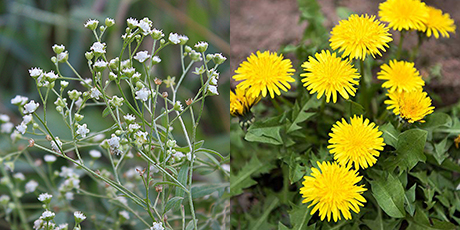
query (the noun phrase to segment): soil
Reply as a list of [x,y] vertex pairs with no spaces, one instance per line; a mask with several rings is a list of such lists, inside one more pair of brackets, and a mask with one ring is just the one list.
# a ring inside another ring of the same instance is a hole
[[[299,12],[296,0],[230,0],[230,27],[231,59],[230,63],[231,73],[252,53],[258,50],[265,50],[276,51],[282,46],[288,44],[296,44],[300,42],[303,31],[307,23],[299,24]],[[460,85],[460,36],[458,30],[456,34],[450,34],[450,38],[430,39],[421,46],[419,58],[414,62],[424,77],[428,77],[434,67],[440,64],[442,66],[441,77],[433,78],[426,89],[431,93],[437,93],[442,100],[434,102],[437,107],[456,103],[460,97],[460,90],[456,90]],[[377,15],[379,3],[384,1],[350,0],[322,0],[318,1],[327,20],[324,25],[331,29],[338,22],[339,18],[336,13],[336,8],[340,6],[349,8],[353,13]],[[449,13],[454,20],[457,28],[460,24],[460,1],[456,0],[425,0],[426,4],[440,9],[445,13]],[[417,42],[415,33],[409,33],[404,42],[404,47],[413,47]],[[396,43],[399,39],[398,34],[392,31]]]

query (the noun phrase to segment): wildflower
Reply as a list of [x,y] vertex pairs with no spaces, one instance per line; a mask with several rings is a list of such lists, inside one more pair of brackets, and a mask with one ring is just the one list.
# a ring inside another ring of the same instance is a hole
[[35,79],[42,75],[43,74],[43,70],[39,68],[35,67],[31,69],[29,69],[29,73],[31,77]]
[[254,98],[247,95],[245,90],[242,89],[237,87],[235,90],[235,94],[232,90],[230,93],[230,114],[233,116],[240,116],[240,117],[244,116],[249,113],[252,106],[256,104],[260,101],[260,97]]
[[35,103],[34,99],[33,101],[32,99],[30,102],[25,105],[24,106],[24,112],[25,114],[29,114],[35,112],[38,107],[39,107],[39,103]]
[[218,65],[223,63],[228,58],[224,57],[221,53],[216,53],[213,55],[213,59],[214,63]]
[[330,153],[334,154],[334,158],[340,165],[345,166],[353,164],[355,169],[371,167],[377,160],[377,158],[385,145],[383,141],[382,135],[375,123],[371,122],[367,119],[364,120],[362,116],[357,117],[356,115],[352,118],[350,118],[351,122],[349,123],[343,118],[342,122],[338,121],[333,126],[332,133],[329,133],[330,138],[328,148],[330,149]]
[[24,174],[20,173],[17,173],[13,175],[13,179],[14,178],[20,181],[24,181],[25,179],[25,178]]
[[155,28],[153,28],[151,32],[151,35],[153,39],[157,40],[162,38],[163,36],[164,38],[164,35],[161,30],[159,30]]
[[43,193],[39,195],[38,199],[39,201],[44,203],[47,204],[50,202],[53,196],[47,193]]
[[134,124],[130,124],[128,127],[129,132],[133,132],[141,128],[141,126],[139,124],[135,123]]
[[96,71],[100,72],[104,70],[108,65],[108,63],[102,60],[97,60],[94,64],[93,66]]
[[95,99],[98,100],[99,100],[99,97],[103,95],[102,94],[96,87],[92,87],[94,88],[91,88],[90,95],[90,97]]
[[153,226],[149,229],[152,230],[164,230],[164,227],[163,227],[161,222],[153,222]]
[[68,51],[64,51],[66,52],[62,52],[58,54],[57,55],[57,61],[61,63],[65,63],[68,59],[69,56]]
[[50,144],[51,143],[52,150],[54,150],[56,152],[61,153],[60,148],[62,147],[62,143],[59,138],[60,137],[56,137],[54,142],[54,140],[51,140]]
[[148,51],[139,51],[139,53],[138,51],[134,57],[134,59],[138,60],[141,63],[145,62],[145,60],[146,60],[150,57],[148,53]]
[[121,71],[129,78],[132,77],[135,72],[135,69],[132,67],[128,68],[126,68]]
[[422,89],[412,91],[408,92],[393,92],[386,95],[389,96],[389,100],[385,100],[384,103],[388,105],[387,110],[393,110],[394,115],[398,115],[402,118],[406,119],[409,123],[413,123],[417,121],[422,123],[426,122],[423,119],[425,116],[431,114],[435,108],[431,104],[431,98],[427,94],[427,93],[422,91]]
[[74,193],[70,192],[66,192],[64,195],[64,196],[66,199],[67,200],[73,200],[74,198]]
[[98,42],[94,42],[92,46],[90,47],[90,51],[91,50],[95,53],[99,55],[106,53],[105,46],[107,45],[104,43]]
[[161,62],[161,58],[157,57],[159,56],[154,56],[152,59],[152,63],[153,65],[157,64]]
[[455,27],[454,21],[450,16],[448,13],[442,14],[444,13],[440,10],[430,6],[428,6],[428,19],[425,24],[426,28],[426,33],[428,37],[431,37],[431,35],[434,35],[436,39],[439,38],[439,34],[444,37],[449,37],[449,33],[447,32],[455,33],[456,25]]
[[120,217],[121,217],[125,220],[129,220],[130,219],[129,214],[126,210],[121,211],[119,213]]
[[61,89],[62,90],[68,86],[69,84],[69,82],[67,81],[60,81]]
[[35,192],[33,191],[35,191],[39,184],[34,180],[31,180],[25,184],[25,193]]
[[417,30],[424,31],[426,27],[425,24],[427,21],[429,16],[427,7],[424,3],[419,0],[388,0],[379,4],[379,16],[383,22],[389,22],[389,27],[395,30],[401,31],[404,30]]
[[176,84],[175,81],[175,77],[168,76],[166,80],[164,80],[164,82],[167,88],[171,87],[169,86],[174,86]]
[[10,121],[10,117],[8,115],[4,114],[0,114],[0,121],[3,122],[9,122]]
[[57,160],[56,156],[48,154],[44,156],[44,161],[50,163],[52,163],[56,161]]
[[207,90],[210,95],[219,95],[218,90],[217,92],[217,87],[213,85],[208,85]]
[[12,99],[10,100],[11,104],[20,106],[26,104],[28,101],[28,97],[20,96],[21,95],[17,95]]
[[10,137],[13,142],[14,142],[22,138],[22,135],[16,130],[15,130],[11,133]]
[[27,115],[23,116],[23,122],[26,124],[28,124],[32,121],[33,117],[30,113],[29,115]]
[[74,212],[75,223],[76,222],[78,224],[85,220],[86,218],[86,217],[82,212],[78,211]]
[[97,28],[99,21],[94,19],[89,19],[84,25],[85,27],[90,29],[91,30],[95,30]]
[[137,27],[139,24],[139,23],[136,19],[132,18],[128,18],[127,20],[127,24],[129,28],[133,29]]
[[92,158],[96,159],[101,157],[101,152],[97,150],[91,150],[90,149],[89,154]]
[[7,205],[10,200],[10,197],[7,195],[1,195],[0,198],[0,204],[4,205],[5,206]]
[[68,230],[68,224],[66,223],[62,224],[59,225],[59,226],[54,229],[55,230]]
[[371,54],[375,59],[375,54],[382,55],[380,50],[385,51],[385,47],[389,48],[388,43],[392,40],[391,35],[388,31],[388,28],[373,16],[363,15],[359,16],[353,13],[347,20],[342,20],[332,29],[330,41],[330,45],[333,50],[339,49],[339,52],[343,52],[343,57],[349,56],[352,59],[360,59],[364,60],[367,54]]
[[88,78],[86,79],[85,79],[82,81],[80,81],[80,84],[86,87],[91,87],[92,83],[92,79]]
[[118,96],[113,96],[112,99],[109,100],[109,103],[116,107],[121,107],[123,104],[124,98],[116,97]]
[[180,101],[176,101],[174,105],[174,109],[177,111],[182,111],[183,109],[183,107]]
[[425,84],[424,80],[421,77],[419,71],[414,67],[414,63],[410,62],[391,60],[388,65],[384,63],[381,67],[381,71],[377,74],[377,78],[382,80],[386,80],[382,85],[383,88],[389,88],[389,93],[396,91],[400,93],[404,91],[408,92],[414,90],[421,89]]
[[21,122],[17,127],[16,125],[16,129],[19,133],[24,134],[25,134],[25,133],[27,129],[27,125],[23,122]]
[[147,35],[151,33],[151,27],[153,23],[147,18],[143,18],[145,19],[140,20],[138,26],[142,31],[142,33],[143,35]]
[[359,206],[363,206],[362,203],[366,202],[365,198],[360,194],[367,190],[363,185],[354,185],[362,180],[362,176],[358,176],[357,170],[349,170],[351,169],[339,165],[335,162],[317,162],[319,169],[311,167],[312,172],[310,176],[305,176],[304,178],[303,187],[299,190],[304,199],[302,203],[312,202],[308,207],[315,206],[310,213],[311,215],[318,211],[322,221],[327,216],[328,222],[333,217],[334,222],[341,219],[340,211],[345,219],[351,219],[350,209],[357,213],[359,212]]
[[40,218],[44,220],[45,221],[49,221],[53,219],[54,219],[55,215],[56,214],[48,210],[47,210],[43,212]]
[[84,125],[77,125],[77,129],[76,133],[84,138],[86,137],[86,133],[87,134],[91,131],[87,128],[87,124],[82,124]]
[[179,35],[178,38],[180,42],[180,45],[185,45],[186,43],[189,39],[187,36],[183,35]]
[[310,91],[310,95],[317,92],[317,99],[321,98],[324,94],[326,97],[326,102],[329,103],[331,96],[335,104],[337,100],[337,92],[345,99],[349,99],[349,95],[354,96],[356,91],[355,85],[359,84],[358,80],[360,76],[349,60],[344,60],[340,57],[336,57],[336,53],[331,53],[327,50],[320,53],[316,53],[314,57],[310,56],[308,60],[301,65],[307,73],[304,73],[299,76],[305,77],[301,81],[305,83],[302,85]]
[[151,93],[151,91],[145,87],[141,89],[140,90],[135,92],[136,96],[135,99],[141,100],[143,101],[147,101]]
[[193,50],[191,51],[189,57],[190,55],[191,60],[197,62],[195,61],[200,61],[202,60],[201,56],[202,55],[194,50]]
[[251,54],[246,61],[240,64],[233,77],[237,81],[241,81],[237,87],[247,91],[245,94],[253,98],[258,98],[261,94],[264,98],[267,94],[267,90],[270,94],[271,98],[274,98],[275,93],[280,96],[280,89],[287,91],[292,86],[287,82],[294,82],[295,80],[291,76],[295,71],[292,67],[291,61],[288,59],[283,59],[282,55],[278,56],[276,52],[271,53],[268,51],[262,53],[258,50],[256,54]]
[[139,130],[140,131],[137,131],[134,135],[134,139],[135,137],[136,142],[138,145],[142,145],[147,142],[147,137],[148,133],[147,132],[143,132]]
[[69,98],[72,100],[76,100],[80,97],[82,93],[81,92],[74,89],[74,90],[68,92]]
[[172,43],[174,44],[178,44],[182,41],[179,40],[179,35],[176,33],[170,33],[169,36],[168,40]]
[[0,132],[3,133],[11,133],[14,127],[14,124],[10,122],[6,122],[8,123],[3,123],[0,127]]
[[197,51],[202,53],[206,51],[208,47],[208,43],[206,42],[200,41],[202,42],[198,42],[194,47],[198,50]]
[[134,115],[130,114],[126,114],[126,115],[122,117],[129,123],[135,121],[135,119]]

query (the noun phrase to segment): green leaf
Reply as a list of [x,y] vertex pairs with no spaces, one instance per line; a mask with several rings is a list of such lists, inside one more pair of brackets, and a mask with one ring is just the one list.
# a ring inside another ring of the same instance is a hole
[[372,190],[372,194],[377,201],[380,207],[390,216],[396,218],[402,218],[405,216],[404,205],[404,189],[400,182],[397,178],[390,174],[389,173],[388,178],[384,179],[385,178],[379,178],[370,182]]
[[[179,171],[177,180],[182,184],[185,185],[187,184],[187,179],[189,167],[188,163],[184,163],[186,164],[183,164]],[[185,193],[185,192],[182,188],[178,187],[176,187],[175,196],[180,197],[184,197]]]
[[428,230],[445,230],[456,229],[455,225],[451,223],[438,220],[433,218],[429,219],[424,210],[423,210],[417,206],[416,212],[414,217],[413,218],[411,217],[407,219],[409,223],[407,230],[421,230],[419,229]]
[[219,157],[222,162],[224,159],[224,157],[218,152],[214,150],[204,148],[200,148],[195,151],[200,152],[204,152],[208,153],[213,154]]
[[[193,147],[196,151],[200,150],[205,151],[202,149],[200,149],[204,142],[204,140],[200,140],[202,141],[195,142],[193,146],[195,147]],[[186,147],[181,147],[173,148],[177,151],[183,152],[185,153],[190,152],[190,150],[189,146],[184,146]]]
[[303,122],[310,118],[311,117],[316,114],[313,112],[305,112],[308,110],[313,108],[317,108],[320,106],[321,102],[314,97],[310,97],[310,98],[300,109],[300,104],[301,102],[296,103],[292,112],[292,115],[290,120],[290,124],[288,125],[286,133],[290,133],[297,130],[301,129],[301,127],[297,125],[298,123]]
[[434,144],[435,150],[433,154],[435,158],[439,165],[441,165],[445,159],[449,156],[447,152],[448,148],[449,150],[450,145],[447,145],[447,137],[440,142],[436,144]]
[[415,195],[415,191],[417,184],[414,184],[410,189],[405,192],[405,197],[404,195],[405,201],[405,210],[412,216],[414,215],[415,211],[415,200],[416,196]]
[[360,104],[350,100],[346,100],[345,107],[345,113],[348,117],[352,117],[355,115],[360,115],[364,114],[364,107]]
[[247,141],[254,142],[264,143],[276,145],[281,145],[283,142],[280,133],[282,126],[279,121],[280,117],[275,117],[262,121],[257,121],[249,127],[247,134],[246,132],[245,138]]
[[447,128],[452,126],[452,119],[448,114],[436,112],[436,113],[431,114],[426,117],[426,122],[419,126],[422,128],[428,130],[432,130],[436,129],[440,127],[447,127]]
[[349,9],[350,8],[344,7],[337,7],[336,10],[337,15],[339,18],[340,19],[346,19],[354,12]]
[[389,122],[379,127],[379,130],[383,132],[383,134],[384,142],[389,145],[396,148],[398,140],[398,137],[400,133],[399,131],[395,129],[393,125]]
[[278,230],[291,230],[289,228],[280,222],[278,222]]
[[181,202],[184,198],[182,197],[174,197],[170,199],[169,199],[166,204],[164,209],[163,214],[164,214],[168,211],[173,207],[175,206],[179,206]]
[[110,114],[110,108],[108,106],[103,110],[102,115],[103,119],[104,118],[109,114]]
[[291,204],[292,210],[288,211],[290,218],[290,220],[293,226],[293,230],[303,230],[307,229],[309,220],[310,220],[312,216],[310,215],[311,209],[313,207],[308,208],[308,205],[304,204],[296,205],[292,203]]
[[398,136],[398,141],[396,147],[396,151],[398,155],[397,158],[397,162],[399,162],[399,166],[401,170],[410,170],[419,162],[425,162],[426,158],[424,152],[424,148],[426,141],[427,135],[427,131],[422,130],[418,129],[411,129],[404,132]]
[[231,185],[228,183],[220,183],[218,184],[202,184],[192,187],[191,191],[192,193],[192,197],[193,199],[200,198],[213,193],[214,192],[219,191],[223,192],[223,190]]
[[[193,219],[191,220],[190,220],[186,227],[186,230],[193,230],[194,228],[194,223]],[[199,221],[197,220],[196,220],[197,222]]]
[[265,171],[267,171],[274,167],[274,166],[269,163],[265,162],[263,163],[259,161],[257,157],[254,156],[247,165],[244,166],[236,175],[232,173],[230,177],[230,194],[233,196],[237,195],[242,193],[244,188],[245,188],[249,187],[257,183],[250,176],[256,173],[261,173]]

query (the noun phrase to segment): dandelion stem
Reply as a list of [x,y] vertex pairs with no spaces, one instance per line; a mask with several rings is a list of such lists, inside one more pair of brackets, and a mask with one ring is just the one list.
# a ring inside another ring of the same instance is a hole
[[402,51],[402,46],[405,35],[405,31],[403,29],[400,33],[400,38],[397,51],[396,58],[398,60],[400,59]]

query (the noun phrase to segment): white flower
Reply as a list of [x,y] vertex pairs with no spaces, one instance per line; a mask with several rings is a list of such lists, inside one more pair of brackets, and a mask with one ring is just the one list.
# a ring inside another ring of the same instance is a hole
[[180,101],[176,101],[174,105],[174,109],[178,111],[182,111],[183,109],[183,107]]
[[21,95],[17,95],[12,99],[11,100],[11,104],[16,105],[22,105],[26,103],[27,103],[28,99],[28,97],[20,96]]
[[0,114],[0,121],[3,122],[9,122],[10,121],[10,117],[8,115],[4,114]]
[[43,212],[40,218],[46,221],[50,221],[51,220],[55,217],[55,213],[52,212],[48,210],[47,210]]
[[51,140],[51,144],[52,150],[54,150],[56,152],[61,153],[60,148],[62,147],[62,143],[59,138],[60,137],[57,137],[55,138],[56,142],[53,140]]
[[213,60],[215,63],[216,64],[221,64],[228,58],[224,57],[221,53],[215,53],[213,56]]
[[120,145],[119,140],[120,142],[120,138],[114,134],[112,134],[110,139],[108,141],[109,146],[114,149],[118,149]]
[[133,67],[127,68],[126,68],[121,71],[128,76],[129,77],[130,77],[135,73],[135,69]]
[[129,214],[126,210],[122,210],[124,211],[120,211],[119,214],[121,216],[126,220],[129,220],[130,219]]
[[61,169],[61,173],[60,171],[59,176],[63,177],[64,178],[74,177],[78,177],[77,175],[72,168],[69,168],[65,166],[62,166]]
[[25,184],[25,193],[35,192],[33,191],[35,191],[39,184],[34,180],[31,180]]
[[132,132],[133,132],[139,129],[140,127],[140,125],[136,123],[132,124],[130,124],[128,128],[129,131]]
[[12,134],[11,133],[10,137],[13,142],[18,140],[23,136],[16,130],[14,130]]
[[41,218],[40,216],[40,218],[34,221],[34,225],[33,228],[37,230],[39,229],[43,229],[45,228],[44,223],[44,222]]
[[101,156],[101,152],[97,150],[90,150],[89,153],[92,158],[100,158]]
[[29,73],[31,77],[36,78],[42,75],[43,74],[43,70],[39,68],[35,67],[31,69],[29,69]]
[[179,40],[179,35],[176,33],[170,33],[169,36],[169,38],[168,38],[170,42],[172,42],[174,44],[178,44],[182,41]]
[[103,60],[99,60],[95,62],[93,66],[95,68],[101,70],[105,69],[107,67],[108,63]]
[[34,99],[33,101],[32,99],[30,102],[25,105],[24,106],[24,112],[25,114],[29,114],[35,112],[38,107],[39,107],[39,103],[35,103]]
[[92,84],[92,79],[88,78],[80,82],[83,86],[88,87],[90,87]]
[[152,92],[145,87],[140,90],[135,92],[136,96],[135,99],[141,100],[143,101],[147,101],[151,93]]
[[81,106],[83,102],[82,98],[80,96],[76,102],[75,103],[77,111]]
[[[192,156],[190,152],[189,151],[186,155],[188,161],[192,161]],[[196,157],[196,155],[194,155],[193,158],[194,160]]]
[[81,188],[80,187],[79,185],[80,181],[78,178],[74,177],[69,177],[69,178],[65,180],[63,184],[61,186],[60,191],[64,191],[69,190],[76,188],[75,189]]
[[208,43],[206,42],[200,41],[202,42],[198,42],[197,45],[196,43],[194,47],[200,52],[204,52],[206,51],[208,47]]
[[228,164],[222,164],[221,166],[223,170],[228,171],[226,172],[230,172],[230,165]]
[[33,118],[31,114],[23,116],[23,121],[25,124],[29,124],[32,120],[32,118]]
[[87,128],[87,124],[82,124],[84,125],[77,125],[77,129],[76,133],[80,135],[84,138],[86,137],[86,134],[88,134],[90,130]]
[[164,37],[164,35],[162,31],[155,28],[153,28],[151,32],[152,38],[157,40],[163,37]]
[[25,178],[24,174],[20,173],[17,173],[13,175],[13,179],[14,178],[18,180],[23,181],[25,180]]
[[148,53],[148,51],[139,51],[139,53],[138,51],[134,57],[134,59],[135,59],[142,63],[150,57]]
[[96,29],[99,22],[99,21],[94,19],[90,19],[83,25],[87,28],[92,29],[90,30],[94,30]]
[[105,46],[107,44],[99,42],[95,42],[90,48],[90,50],[91,50],[98,54],[102,54],[106,53]]
[[57,55],[57,61],[60,62],[64,62],[68,60],[68,51],[63,51],[65,52],[62,52],[58,54]]
[[128,115],[123,116],[125,120],[129,123],[135,121],[135,117],[131,114],[126,114]]
[[65,50],[65,46],[61,44],[61,45],[54,44],[52,47],[53,51],[58,54]]
[[183,45],[190,39],[186,36],[184,35],[179,35],[179,37],[178,37],[180,41],[180,44]]
[[128,18],[127,20],[127,24],[129,27],[133,29],[134,28],[138,26],[139,24],[139,23],[136,19],[132,18]]
[[181,152],[176,152],[172,154],[172,155],[176,161],[179,161],[184,157],[186,156]]
[[10,122],[6,123],[5,123],[1,125],[0,132],[3,133],[11,133],[13,128],[14,128],[14,124]]
[[21,122],[21,124],[17,126],[16,125],[16,129],[19,133],[23,134],[25,133],[27,129],[27,125],[23,122]]
[[55,74],[54,71],[50,71],[50,72],[44,74],[46,80],[51,81],[49,82],[54,82],[58,77],[59,76]]
[[140,145],[144,144],[147,140],[147,136],[148,134],[147,132],[137,131],[134,136],[135,140],[136,138],[136,142],[139,146]]
[[212,85],[209,85],[208,88],[208,92],[212,94],[213,95],[219,95],[218,90],[217,92],[217,87]]
[[44,161],[47,162],[51,163],[55,162],[57,158],[56,157],[56,156],[48,154],[44,156]]
[[161,222],[153,222],[153,226],[149,229],[152,230],[164,230],[164,227],[163,227]]
[[147,18],[142,19],[144,20],[140,20],[138,25],[141,30],[143,35],[147,35],[151,33],[151,28],[152,22]]
[[66,192],[65,195],[64,195],[67,200],[73,200],[74,198],[74,193],[70,192]]
[[5,205],[10,201],[10,197],[7,195],[1,195],[0,198],[0,204]]
[[217,78],[214,76],[212,76],[210,80],[210,84],[216,86],[218,82],[217,83]]
[[45,203],[49,203],[49,202],[53,196],[47,193],[43,193],[39,195],[38,200]]
[[157,57],[159,56],[154,56],[152,59],[153,64],[157,64],[161,62],[161,58]]
[[55,230],[62,230],[66,229],[67,230],[68,228],[68,224],[66,223],[62,224],[59,225],[59,226],[54,229]]

